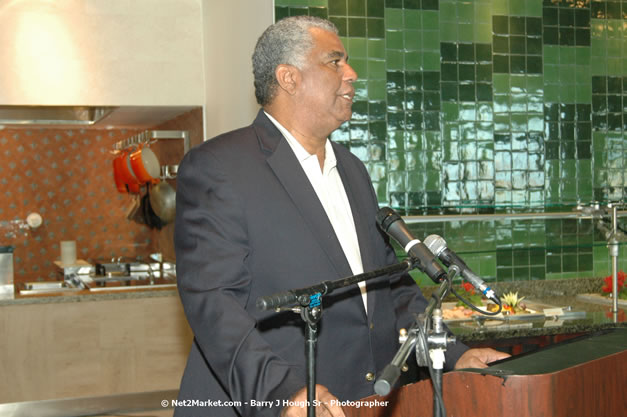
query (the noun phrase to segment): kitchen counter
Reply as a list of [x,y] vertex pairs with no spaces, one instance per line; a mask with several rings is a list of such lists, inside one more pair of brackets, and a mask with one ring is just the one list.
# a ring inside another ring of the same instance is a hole
[[[491,341],[510,339],[520,339],[544,336],[565,335],[574,335],[618,327],[627,327],[627,321],[624,306],[619,306],[619,312],[615,320],[610,310],[611,304],[605,304],[588,302],[578,298],[578,294],[595,294],[600,293],[603,283],[601,278],[538,281],[517,281],[498,283],[492,285],[496,292],[501,295],[508,292],[516,292],[530,304],[562,308],[565,316],[545,316],[541,313],[528,316],[520,315],[512,320],[492,320],[488,315],[466,320],[451,320],[445,322],[458,341],[473,345],[489,345]],[[423,288],[424,296],[430,296],[438,287]],[[449,296],[446,301],[457,300]]]
[[36,295],[21,296],[18,294],[11,298],[8,297],[0,298],[0,306],[19,305],[40,304],[70,303],[109,300],[137,299],[144,298],[178,296],[178,291],[174,288],[148,288],[144,287],[131,288],[119,291],[101,291],[96,293],[86,290],[74,291],[70,293],[55,293]]

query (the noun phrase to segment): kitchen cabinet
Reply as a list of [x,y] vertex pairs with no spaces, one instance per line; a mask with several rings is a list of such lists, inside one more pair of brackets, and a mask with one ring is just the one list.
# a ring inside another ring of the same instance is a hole
[[52,297],[11,300],[0,305],[0,375],[0,403],[28,401],[61,398],[98,396],[128,393],[178,389],[179,384],[193,337],[186,320],[176,291],[145,291],[125,294],[105,294],[89,296]]

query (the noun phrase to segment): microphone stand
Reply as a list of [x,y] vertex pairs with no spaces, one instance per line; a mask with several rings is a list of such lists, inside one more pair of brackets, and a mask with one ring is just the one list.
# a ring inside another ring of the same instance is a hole
[[415,347],[418,366],[428,367],[434,388],[434,396],[433,413],[434,417],[442,417],[445,412],[442,394],[442,379],[444,360],[444,353],[448,344],[452,344],[456,342],[455,336],[448,335],[444,327],[441,310],[441,302],[447,294],[452,284],[452,280],[459,272],[459,268],[455,265],[451,265],[447,275],[431,298],[425,312],[417,316],[415,322],[406,334],[402,334],[399,340],[402,344],[390,364],[387,365],[375,383],[375,392],[382,396],[388,395],[400,376],[402,368],[411,352]]
[[362,281],[366,281],[380,276],[398,272],[406,272],[414,267],[415,261],[408,258],[402,262],[372,271],[332,281],[325,281],[309,287],[293,290],[268,296],[258,297],[256,304],[258,309],[263,310],[274,309],[278,312],[282,310],[284,306],[297,302],[301,306],[285,308],[294,312],[299,313],[306,325],[306,365],[307,373],[306,377],[307,399],[307,417],[315,417],[316,356],[316,351],[318,336],[318,323],[322,316],[322,296],[329,294],[334,290],[352,285]]

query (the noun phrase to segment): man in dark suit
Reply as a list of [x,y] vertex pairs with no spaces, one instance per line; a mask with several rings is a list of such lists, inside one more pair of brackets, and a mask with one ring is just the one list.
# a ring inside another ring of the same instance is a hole
[[[262,108],[252,125],[214,138],[189,151],[182,162],[178,173],[175,239],[179,292],[195,338],[182,381],[179,399],[204,408],[177,407],[175,415],[246,416],[305,416],[305,380],[304,327],[299,316],[291,312],[259,312],[254,305],[258,297],[380,268],[398,262],[388,241],[376,225],[377,200],[365,167],[354,155],[326,138],[350,117],[357,75],[347,62],[347,55],[331,22],[309,17],[286,18],[267,29],[258,41],[253,57],[256,97]],[[398,350],[398,329],[412,325],[413,313],[423,311],[427,303],[408,274],[369,281],[365,287],[355,286],[324,296],[317,351],[317,398],[324,404],[317,408],[318,415],[343,416],[342,409],[330,400],[355,400],[373,394],[374,379]],[[447,365],[484,367],[487,362],[505,356],[490,349],[469,350],[459,343],[447,351]]]

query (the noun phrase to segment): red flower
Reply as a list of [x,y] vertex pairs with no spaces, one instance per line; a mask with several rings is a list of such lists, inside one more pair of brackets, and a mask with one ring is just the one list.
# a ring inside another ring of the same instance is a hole
[[473,285],[469,283],[465,282],[461,284],[462,285],[465,291],[471,293],[473,296],[475,293],[475,291]]
[[[620,290],[624,287],[626,275],[622,270],[617,273],[617,276],[618,292],[622,291]],[[604,278],[605,285],[602,289],[603,292],[607,293],[611,293],[612,291],[612,275],[611,275]]]

